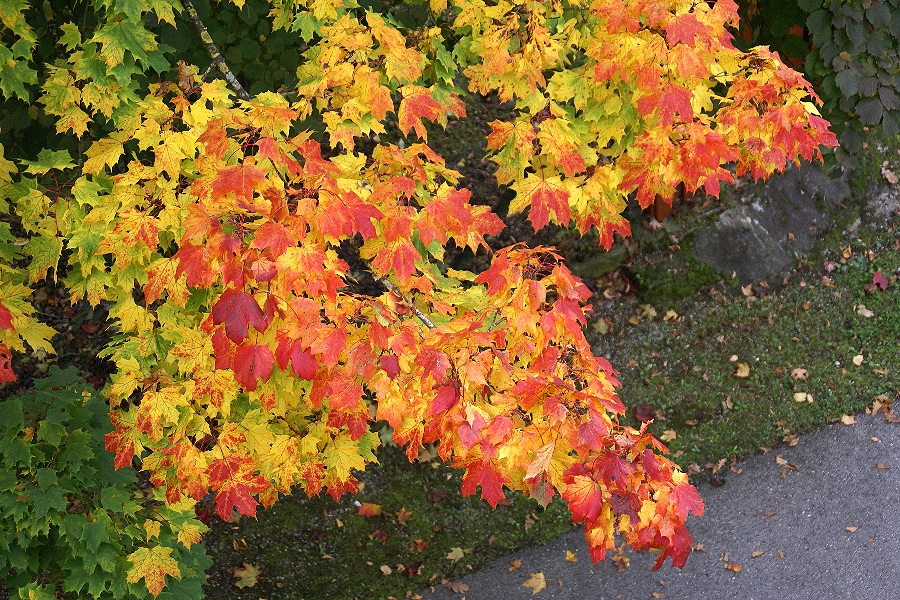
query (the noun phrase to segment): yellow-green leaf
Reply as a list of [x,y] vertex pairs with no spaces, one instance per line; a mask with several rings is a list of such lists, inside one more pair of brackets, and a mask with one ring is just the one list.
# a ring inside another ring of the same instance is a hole
[[165,575],[180,578],[181,573],[176,560],[171,557],[172,548],[160,546],[149,548],[141,548],[129,555],[127,560],[133,565],[127,572],[127,582],[136,583],[143,578],[149,592],[154,596],[158,596],[165,584]]

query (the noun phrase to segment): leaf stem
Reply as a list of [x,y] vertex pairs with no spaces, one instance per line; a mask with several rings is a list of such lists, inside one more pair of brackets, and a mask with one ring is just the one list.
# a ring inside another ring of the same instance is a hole
[[241,99],[246,101],[250,100],[250,96],[231,71],[225,62],[222,56],[196,11],[190,0],[183,0],[183,4],[201,40],[204,44],[212,60],[212,65],[215,65],[222,74],[229,85]]

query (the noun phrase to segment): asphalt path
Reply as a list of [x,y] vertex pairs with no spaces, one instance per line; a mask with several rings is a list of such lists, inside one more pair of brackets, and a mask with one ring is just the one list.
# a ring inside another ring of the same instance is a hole
[[[486,566],[479,571],[454,582],[457,592],[442,584],[423,592],[423,598],[466,600],[562,599],[623,600],[656,598],[776,600],[835,599],[900,600],[900,427],[881,416],[857,415],[854,426],[837,423],[801,437],[796,447],[780,446],[736,465],[741,474],[723,468],[726,484],[716,487],[705,483],[698,487],[707,509],[703,517],[689,519],[688,527],[701,549],[693,552],[683,570],[671,567],[671,561],[653,573],[654,554],[629,554],[630,568],[620,573],[610,560],[593,565],[580,529],[542,546],[525,549]],[[575,553],[575,562],[566,561],[566,551]],[[535,593],[542,574],[546,587]],[[792,466],[777,463],[777,455]]]

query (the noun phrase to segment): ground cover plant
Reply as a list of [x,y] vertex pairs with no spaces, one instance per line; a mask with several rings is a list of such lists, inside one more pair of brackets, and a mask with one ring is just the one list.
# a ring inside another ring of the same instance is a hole
[[[32,286],[50,277],[61,282],[71,300],[105,305],[114,336],[99,354],[116,365],[104,389],[113,430],[104,440],[117,468],[140,467],[156,490],[123,527],[138,548],[88,572],[91,582],[62,563],[46,570],[28,556],[3,557],[22,595],[89,594],[100,597],[166,593],[167,583],[194,572],[188,558],[200,538],[192,506],[212,489],[218,516],[251,515],[297,488],[309,495],[358,492],[357,473],[375,461],[382,431],[413,460],[431,442],[442,460],[463,472],[460,488],[497,506],[514,489],[546,505],[558,494],[584,530],[594,561],[616,548],[616,532],[633,548],[651,548],[682,566],[692,545],[683,521],[703,508],[697,493],[646,426],[628,426],[610,363],[594,355],[583,334],[588,289],[550,248],[518,246],[497,249],[481,272],[450,268],[443,259],[454,247],[482,253],[504,224],[457,185],[460,175],[428,146],[427,121],[443,126],[466,113],[460,93],[493,94],[514,107],[510,120],[492,122],[487,141],[499,182],[514,191],[508,211],[525,212],[536,230],[552,222],[594,232],[603,247],[630,230],[622,213],[632,193],[642,206],[672,196],[676,185],[715,193],[736,175],[766,176],[835,142],[808,83],[766,49],[735,50],[725,26],[737,24],[736,4],[617,2],[442,2],[383,5],[340,0],[312,3],[253,0],[217,4],[153,1],[83,3],[6,0],[0,7],[4,43],[0,87],[6,101],[0,168],[4,216],[0,228],[0,379],[11,385],[17,374],[10,352],[53,353],[52,330],[29,303]],[[7,503],[23,489],[48,491],[52,477],[23,453],[3,457],[16,479],[4,493]],[[215,23],[246,23],[258,41],[220,54]],[[3,430],[16,443],[54,443],[26,428]],[[67,493],[65,511],[95,520],[94,510]],[[287,62],[272,59],[259,71],[263,49]],[[201,50],[208,69],[188,63]],[[141,591],[116,584],[121,573]],[[7,544],[22,532],[4,530]]]

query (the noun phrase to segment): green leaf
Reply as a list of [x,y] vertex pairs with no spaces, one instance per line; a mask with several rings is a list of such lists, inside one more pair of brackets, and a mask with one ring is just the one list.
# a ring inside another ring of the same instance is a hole
[[900,102],[898,102],[898,97],[894,90],[888,87],[880,87],[878,91],[879,99],[886,110],[893,110],[900,106]]
[[822,8],[825,4],[825,0],[798,0],[797,4],[800,8],[809,13],[810,13]]
[[37,72],[29,66],[27,61],[14,56],[10,48],[4,45],[0,45],[0,90],[6,98],[11,99],[17,97],[25,102],[29,102],[29,93],[26,84],[37,84]]
[[63,246],[61,237],[55,237],[39,235],[31,238],[23,248],[23,252],[32,259],[26,269],[29,276],[29,282],[36,282],[42,279],[46,276],[48,270],[52,268],[56,273]]
[[65,512],[67,505],[64,491],[57,486],[52,486],[42,492],[34,488],[27,489],[23,494],[33,502],[34,508],[32,519],[36,525],[53,510],[57,514]]
[[67,50],[71,51],[81,44],[81,36],[78,26],[70,22],[68,22],[61,25],[60,28],[62,34],[59,39],[60,43],[64,45]]
[[891,12],[887,5],[883,2],[873,2],[866,10],[866,19],[875,27],[887,26],[891,20]]
[[90,41],[103,45],[100,54],[108,67],[112,67],[122,64],[126,51],[130,53],[140,62],[147,63],[149,59],[147,52],[157,49],[156,37],[140,24],[127,19],[117,21],[107,22],[94,36]]
[[843,95],[849,97],[855,95],[858,91],[859,77],[848,68],[837,73],[835,80],[838,87]]
[[859,118],[860,122],[864,125],[875,125],[879,123],[883,114],[883,106],[879,98],[868,98],[858,103],[855,111]]

